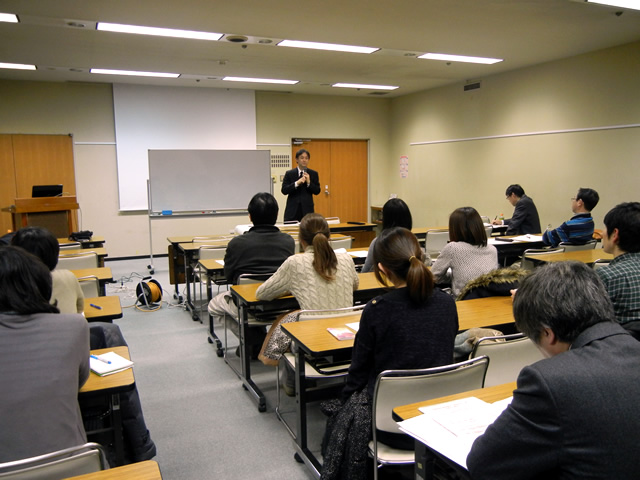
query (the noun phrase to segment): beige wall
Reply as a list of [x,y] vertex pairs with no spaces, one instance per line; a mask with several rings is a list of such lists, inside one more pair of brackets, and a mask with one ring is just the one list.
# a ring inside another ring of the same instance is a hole
[[[370,143],[370,203],[382,204],[392,192],[405,199],[413,209],[416,226],[446,225],[450,211],[462,205],[474,205],[483,215],[511,214],[512,209],[502,195],[508,183],[520,183],[537,203],[543,225],[558,224],[569,216],[569,199],[581,185],[598,189],[602,201],[593,213],[599,227],[606,211],[618,202],[638,199],[640,140],[640,128],[504,138],[414,146],[409,143],[640,123],[640,92],[636,86],[640,77],[640,43],[620,47],[482,79],[482,89],[464,93],[461,84],[394,99],[311,96],[256,92],[257,142],[275,153],[290,153],[290,141],[294,137],[368,139]],[[106,237],[110,256],[117,257],[149,254],[148,217],[144,212],[121,214],[118,209],[113,103],[110,85],[0,81],[0,98],[4,99],[0,115],[0,133],[70,133],[74,134],[77,196],[82,209],[82,227]],[[166,253],[166,236],[229,231],[235,224],[248,222],[248,217],[225,217],[156,219],[152,224],[154,253]],[[401,155],[409,155],[409,179],[400,179],[398,163]]]
[[[75,145],[74,149],[77,195],[81,210],[81,228],[91,230],[107,239],[107,246],[110,257],[149,255],[149,221],[145,212],[119,213],[118,198],[113,105],[111,85],[0,81],[0,96],[3,100],[3,107],[0,111],[0,133],[73,133]],[[389,100],[376,98],[372,99],[278,95],[257,92],[256,96],[258,143],[289,144],[292,137],[301,136],[308,138],[354,138],[371,140],[371,164],[376,166],[384,164],[388,155],[389,143]],[[248,217],[243,215],[199,218],[161,218],[152,220],[153,254],[166,253],[168,236],[229,232],[237,223],[248,223]],[[290,147],[272,147],[273,153],[290,153]],[[279,190],[279,184],[273,188]]]
[[[484,215],[494,216],[503,212],[508,219],[513,210],[504,197],[505,188],[512,183],[520,183],[537,204],[543,229],[548,224],[557,225],[571,215],[569,200],[581,186],[594,188],[600,192],[601,202],[593,212],[597,227],[602,227],[602,218],[609,208],[622,201],[638,200],[640,145],[640,128],[615,129],[589,132],[527,136],[413,146],[409,143],[610,126],[640,124],[640,42],[482,79],[480,90],[464,92],[461,84],[394,99],[392,103],[392,142],[393,172],[388,183],[390,191],[405,199],[412,209],[417,227],[447,225],[449,213],[459,206],[472,205]],[[409,156],[409,178],[401,179],[397,165],[401,155]]]

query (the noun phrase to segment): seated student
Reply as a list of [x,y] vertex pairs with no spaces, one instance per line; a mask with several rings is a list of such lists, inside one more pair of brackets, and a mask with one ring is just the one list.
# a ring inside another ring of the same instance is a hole
[[487,237],[483,222],[477,211],[471,207],[457,208],[449,217],[449,233],[450,241],[442,250],[431,269],[437,283],[446,283],[451,282],[453,295],[458,296],[467,283],[478,277],[498,268],[498,260],[497,249],[492,245],[488,245]]
[[592,269],[580,262],[556,262],[537,268],[522,281],[514,299],[514,315],[517,328],[530,338],[548,357],[522,369],[519,375],[511,403],[482,436],[476,439],[467,458],[467,465],[473,480],[531,479],[633,479],[638,477],[640,458],[636,453],[640,439],[640,420],[636,408],[640,400],[640,344],[614,321],[613,308],[598,276]]
[[86,381],[89,375],[89,326],[84,316],[76,314],[59,314],[57,308],[49,303],[52,290],[52,280],[48,269],[40,260],[17,246],[0,246],[0,366],[0,383],[2,387],[0,398],[0,462],[7,462],[39,455],[86,443],[87,439],[78,403],[78,390]]
[[60,313],[82,313],[84,308],[84,296],[77,278],[71,271],[63,269],[56,269],[60,250],[58,241],[50,231],[41,227],[26,227],[17,231],[11,241],[12,245],[18,246],[35,255],[48,267],[51,272],[53,284],[51,303],[56,305]]
[[[352,257],[347,253],[335,253],[329,244],[330,233],[329,226],[321,214],[311,213],[304,216],[299,226],[299,239],[304,252],[288,257],[276,273],[256,290],[256,297],[260,300],[271,300],[290,292],[296,299],[302,310],[335,309],[353,306],[353,291],[358,288],[359,281]],[[283,353],[289,348],[290,340],[281,332],[280,324],[296,320],[296,313],[292,312],[271,327],[259,356],[262,362],[269,365],[276,365]]]
[[[423,261],[423,253],[417,239],[409,230],[399,227],[393,227],[382,232],[375,244],[375,257],[378,261],[375,267],[376,276],[381,283],[387,284],[387,279],[394,285],[391,291],[370,301],[362,313],[359,329],[354,342],[353,353],[346,384],[342,392],[343,408],[351,408],[351,397],[357,398],[357,405],[368,404],[370,409],[377,377],[382,371],[392,369],[421,369],[451,364],[453,360],[454,341],[458,328],[458,316],[454,299],[434,286],[434,280],[428,268]],[[362,428],[366,428],[366,432],[343,432],[336,430],[326,432],[328,440],[323,476],[341,467],[337,463],[347,464],[353,462],[354,458],[344,458],[341,444],[349,437],[363,438],[366,459],[366,446],[371,437],[371,423],[363,422]],[[408,435],[380,432],[379,440],[395,448],[414,449],[414,442]]]
[[599,200],[599,195],[595,190],[588,188],[580,188],[576,196],[571,199],[573,216],[567,221],[557,228],[552,230],[548,230],[543,233],[543,242],[547,245],[555,247],[562,242],[581,245],[593,240],[594,222],[590,212],[594,209]]
[[[263,274],[275,272],[285,259],[294,254],[295,248],[295,243],[292,236],[279,230],[275,225],[279,209],[277,201],[270,193],[260,192],[253,196],[249,203],[248,208],[249,217],[254,226],[244,234],[233,238],[229,243],[225,252],[224,269],[226,279],[236,285],[241,274]],[[230,291],[226,291],[219,294],[208,303],[208,311],[214,317],[220,318],[226,315],[237,320],[238,316],[238,309],[234,302]],[[252,346],[252,357],[256,358],[265,336],[264,327],[250,327],[247,333],[247,343]]]
[[[412,217],[408,205],[402,200],[398,198],[392,198],[385,203],[382,209],[382,231],[392,227],[401,227],[412,230]],[[373,271],[375,262],[373,257],[373,253],[376,240],[375,237],[370,244],[365,262],[360,272],[364,273]],[[428,265],[430,265],[430,259],[428,259]]]
[[495,225],[508,225],[506,235],[540,234],[541,230],[538,212],[533,200],[525,194],[524,189],[518,184],[513,184],[506,188],[505,196],[511,205],[515,207],[513,215],[511,219],[503,220],[495,220],[491,223]]
[[619,204],[607,213],[604,218],[605,230],[602,238],[603,248],[605,252],[612,254],[614,258],[608,266],[604,266],[596,270],[602,281],[613,304],[616,320],[624,327],[631,331],[636,338],[640,340],[640,202],[629,202]]

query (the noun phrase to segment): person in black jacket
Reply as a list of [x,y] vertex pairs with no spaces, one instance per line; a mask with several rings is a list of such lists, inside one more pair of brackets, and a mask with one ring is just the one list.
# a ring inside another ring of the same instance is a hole
[[533,200],[525,194],[524,189],[518,184],[513,184],[508,187],[505,192],[506,198],[515,208],[512,218],[503,221],[497,220],[492,223],[498,225],[504,224],[508,226],[506,234],[509,235],[540,234],[541,230],[538,212]]
[[307,213],[314,213],[314,206],[313,195],[318,195],[320,192],[319,176],[317,172],[308,168],[308,163],[310,159],[310,154],[306,149],[301,149],[296,152],[297,167],[286,172],[281,189],[282,194],[287,195],[287,201],[284,214],[284,221],[300,221]]

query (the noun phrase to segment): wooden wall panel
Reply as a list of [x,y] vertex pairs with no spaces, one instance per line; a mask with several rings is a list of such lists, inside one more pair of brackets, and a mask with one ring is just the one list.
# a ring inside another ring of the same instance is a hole
[[[11,135],[0,135],[0,208],[4,208],[12,205],[16,196],[15,175],[13,156],[13,152]],[[12,221],[11,214],[7,212],[0,212],[0,236],[4,235],[12,229]]]
[[68,135],[12,135],[15,166],[16,188],[16,196],[20,198],[31,198],[32,185],[62,184],[64,195],[76,195],[72,137]]

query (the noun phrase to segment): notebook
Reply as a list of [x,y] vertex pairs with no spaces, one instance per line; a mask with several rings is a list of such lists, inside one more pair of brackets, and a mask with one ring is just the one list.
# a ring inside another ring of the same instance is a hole
[[121,356],[114,352],[108,352],[100,355],[91,355],[90,359],[90,370],[100,376],[105,376],[120,372],[132,367],[133,362]]

